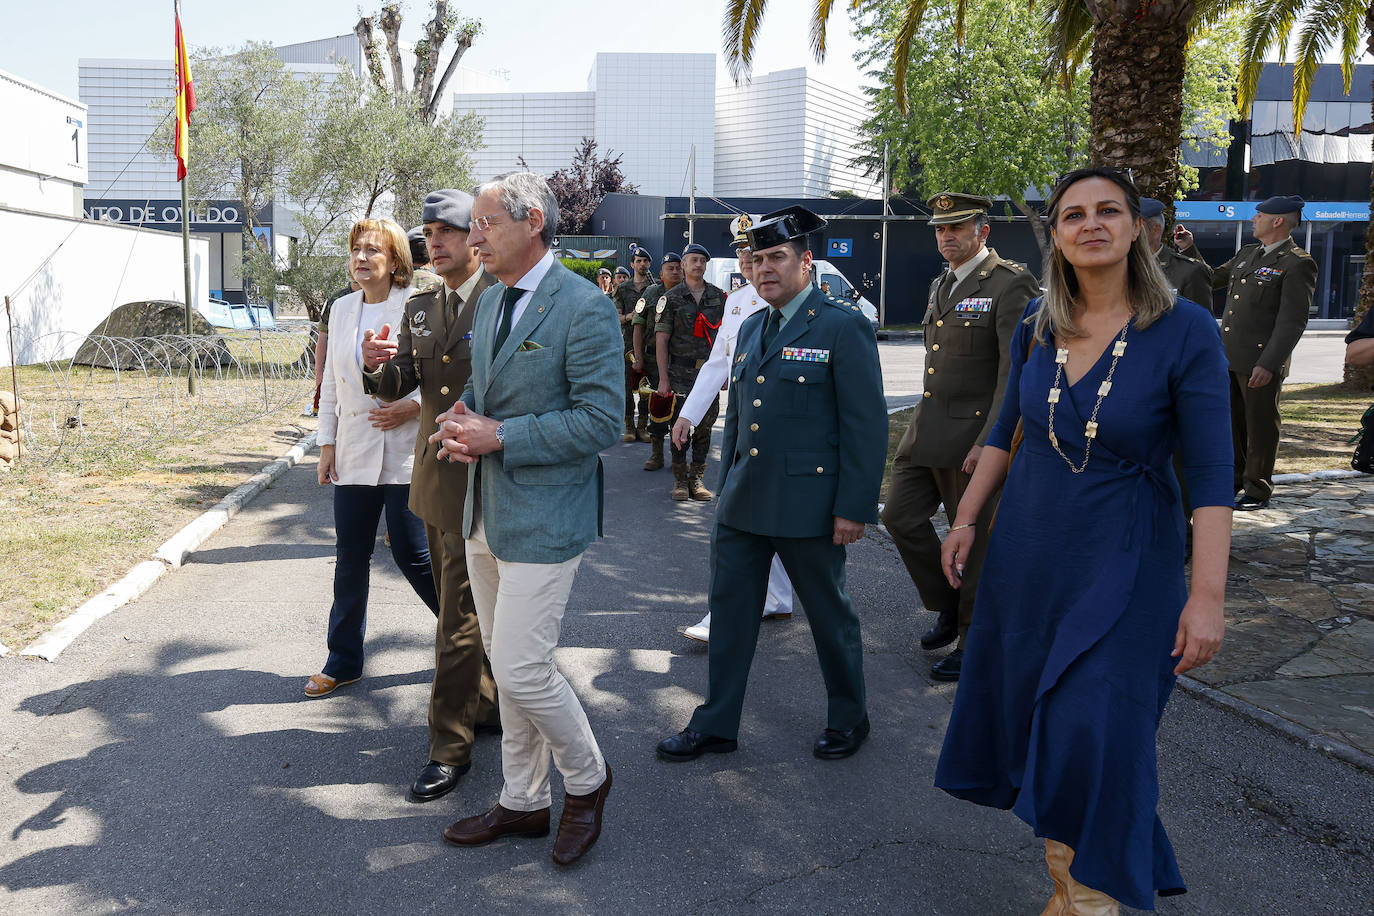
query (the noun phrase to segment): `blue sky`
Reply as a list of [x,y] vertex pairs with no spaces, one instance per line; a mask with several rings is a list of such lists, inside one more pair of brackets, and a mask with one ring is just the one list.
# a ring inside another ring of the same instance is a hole
[[[577,5],[517,0],[500,4],[454,3],[450,7],[482,19],[486,30],[463,59],[463,64],[481,71],[508,70],[513,91],[583,90],[596,51],[656,51],[721,52],[720,23],[723,2],[649,0],[611,5],[585,4],[586,9],[601,7],[625,12],[598,17],[578,10]],[[0,36],[0,68],[58,93],[77,98],[77,61],[84,57],[170,59],[173,39],[173,0],[138,0],[117,4],[104,0],[65,0],[55,15],[9,15]],[[236,47],[250,40],[281,44],[351,33],[358,16],[358,0],[182,0],[183,24],[190,46]],[[835,5],[826,64],[818,68],[809,52],[806,25],[813,0],[771,0],[756,58],[755,73],[805,66],[831,84],[854,90],[861,81],[851,56],[855,48],[844,4]],[[417,38],[431,8],[427,0],[409,0],[403,38]],[[380,7],[378,0],[361,6]]]

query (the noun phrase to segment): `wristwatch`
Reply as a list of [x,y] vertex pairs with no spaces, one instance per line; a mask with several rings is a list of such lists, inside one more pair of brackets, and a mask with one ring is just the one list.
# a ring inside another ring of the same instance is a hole
[[496,429],[495,434],[498,441],[504,446],[505,436],[505,431],[504,422],[501,422]]

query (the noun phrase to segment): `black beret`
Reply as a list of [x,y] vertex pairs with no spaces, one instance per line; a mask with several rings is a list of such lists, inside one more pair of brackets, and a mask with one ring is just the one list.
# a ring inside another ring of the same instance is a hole
[[638,257],[651,258],[650,254],[647,249],[640,246],[633,246],[630,251],[631,259]]
[[631,277],[631,271],[627,268],[623,266],[617,266],[614,272],[617,275],[622,275],[627,277]]
[[1257,212],[1268,214],[1279,215],[1291,213],[1301,213],[1306,201],[1301,196],[1275,196],[1267,199],[1256,206]]
[[422,219],[425,223],[437,221],[465,231],[470,229],[471,212],[474,199],[469,193],[457,189],[442,189],[430,193],[425,199],[422,212]]
[[709,251],[702,245],[698,243],[691,243],[683,251],[683,256],[691,254],[699,254],[705,257],[709,260],[710,256]]
[[597,272],[597,276],[599,277],[603,275],[608,276],[612,276],[612,273],[610,269],[605,267],[600,267]]
[[671,251],[664,254],[660,264],[677,263],[681,263],[681,256],[676,253]]
[[1157,199],[1142,197],[1140,200],[1140,214],[1142,218],[1148,219],[1160,216],[1163,212],[1165,208],[1163,203]]
[[828,223],[816,214],[802,206],[792,206],[765,215],[745,232],[747,236],[751,249],[756,252],[777,246],[794,239],[805,239],[808,234],[826,227]]
[[425,240],[422,224],[411,229],[407,233],[407,237],[408,241],[413,242],[419,241],[422,242]]

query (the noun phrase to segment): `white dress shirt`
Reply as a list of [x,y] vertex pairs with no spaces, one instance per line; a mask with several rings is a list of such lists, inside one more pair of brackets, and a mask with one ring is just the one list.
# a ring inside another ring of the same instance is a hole
[[520,319],[532,297],[534,291],[552,266],[554,258],[551,249],[546,251],[543,257],[523,276],[513,286],[524,291],[513,308],[510,326],[513,329]]

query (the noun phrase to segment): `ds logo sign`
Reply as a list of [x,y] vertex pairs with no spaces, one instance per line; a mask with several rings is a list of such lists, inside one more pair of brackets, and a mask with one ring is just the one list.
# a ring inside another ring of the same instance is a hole
[[852,255],[853,246],[852,239],[830,239],[828,245],[827,256],[832,258],[837,257],[847,257]]

